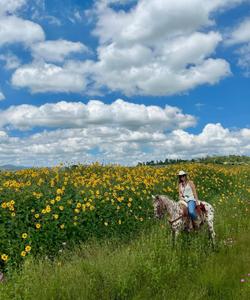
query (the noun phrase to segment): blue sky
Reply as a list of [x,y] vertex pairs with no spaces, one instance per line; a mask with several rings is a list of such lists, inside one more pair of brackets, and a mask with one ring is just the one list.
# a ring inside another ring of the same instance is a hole
[[66,0],[0,0],[0,164],[12,163],[33,166],[55,165],[61,162],[88,162],[97,161],[108,163],[135,164],[139,161],[170,158],[190,158],[208,155],[237,154],[250,155],[250,90],[249,86],[250,68],[250,0],[190,0],[188,4],[183,0],[104,0],[88,1]]

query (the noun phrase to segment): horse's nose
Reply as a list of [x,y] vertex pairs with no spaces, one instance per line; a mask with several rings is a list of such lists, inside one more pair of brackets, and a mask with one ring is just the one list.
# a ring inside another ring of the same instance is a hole
[[161,219],[162,217],[162,215],[157,213],[156,215],[155,213],[155,218],[157,219]]

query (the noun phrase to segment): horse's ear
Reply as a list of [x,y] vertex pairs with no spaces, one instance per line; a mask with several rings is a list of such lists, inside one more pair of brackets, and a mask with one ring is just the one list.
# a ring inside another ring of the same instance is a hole
[[152,195],[152,200],[154,201],[159,200],[159,195],[153,195],[152,193],[151,197]]

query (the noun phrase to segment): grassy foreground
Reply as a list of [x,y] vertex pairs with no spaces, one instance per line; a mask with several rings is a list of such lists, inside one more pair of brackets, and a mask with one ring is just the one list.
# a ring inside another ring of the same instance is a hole
[[164,221],[157,223],[134,240],[126,243],[121,243],[117,240],[92,241],[72,250],[64,250],[60,256],[52,262],[45,259],[39,261],[31,257],[27,259],[21,271],[14,272],[8,280],[0,286],[1,299],[116,299],[244,299],[249,299],[250,287],[250,254],[249,224],[240,224],[237,220],[231,223],[229,218],[229,228],[225,231],[224,220],[218,221],[216,226],[218,237],[217,249],[213,251],[208,241],[205,230],[199,234],[183,235],[179,240],[177,246],[173,249],[171,244],[168,226]]

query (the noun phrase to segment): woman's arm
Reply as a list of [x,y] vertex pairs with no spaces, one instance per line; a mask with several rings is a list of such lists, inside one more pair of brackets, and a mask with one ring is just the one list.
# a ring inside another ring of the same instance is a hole
[[181,182],[179,185],[179,200],[185,200],[185,199],[182,192],[181,187]]
[[197,206],[199,204],[198,197],[194,183],[191,181],[189,181],[189,183],[191,187]]

